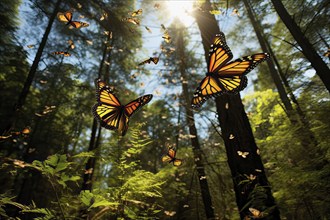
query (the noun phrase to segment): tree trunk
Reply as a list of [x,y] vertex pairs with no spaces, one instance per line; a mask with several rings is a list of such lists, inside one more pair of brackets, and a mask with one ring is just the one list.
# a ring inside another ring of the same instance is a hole
[[[256,17],[254,12],[249,3],[248,0],[243,0],[248,13],[250,19],[256,34],[260,45],[263,51],[270,53],[271,57],[267,62],[270,72],[280,96],[281,100],[283,103],[289,119],[293,126],[297,127],[296,133],[300,140],[302,145],[306,148],[312,143],[314,148],[317,144],[316,138],[312,132],[311,132],[309,124],[305,117],[304,113],[301,109],[292,91],[292,90],[282,72],[275,55],[267,40],[265,39],[260,23]],[[296,103],[297,107],[298,108],[294,109],[289,99],[285,88],[282,83],[283,81],[288,91],[290,91],[292,101]],[[277,65],[277,70],[275,67],[275,62]]]
[[[96,154],[95,157],[89,158],[86,164],[85,169],[86,171],[83,177],[82,190],[87,190],[91,191],[92,189],[92,181],[96,160]],[[101,127],[98,124],[95,118],[93,118],[93,122],[90,141],[88,151],[94,151],[97,147],[98,149],[101,132]],[[104,48],[102,58],[100,62],[100,64],[98,74],[98,78],[101,78],[102,72],[104,66],[104,62],[107,55],[107,45],[104,45]],[[98,134],[96,139],[96,135],[97,127],[99,126],[99,129]],[[110,35],[108,35],[107,40],[108,42],[110,39]],[[110,58],[110,53],[108,55]]]
[[273,4],[275,9],[283,22],[286,26],[290,32],[301,48],[304,55],[309,61],[310,62],[312,67],[315,69],[316,73],[320,78],[329,92],[330,92],[330,70],[326,64],[318,54],[311,43],[309,41],[294,20],[290,15],[284,6],[281,0],[271,0]]
[[[245,218],[252,215],[248,208],[254,208],[263,211],[267,210],[268,214],[264,219],[280,219],[279,211],[272,195],[270,186],[267,180],[259,153],[259,149],[256,145],[250,124],[246,114],[239,94],[235,95],[226,95],[226,94],[216,98],[216,105],[218,117],[224,140],[228,162],[232,175],[236,199],[241,219]],[[211,6],[210,1],[206,0],[203,5],[201,10],[195,12],[195,17],[199,28],[201,32],[202,40],[205,52],[205,57],[208,63],[208,52],[213,38],[220,30],[215,19],[214,15],[210,14]],[[250,153],[245,158],[238,155],[238,151]],[[258,199],[250,199],[253,198],[260,198]]]
[[[95,162],[95,158],[89,158],[86,164],[85,168],[85,172],[83,177],[82,190],[87,190],[91,191],[92,187],[92,178],[94,170]],[[95,148],[96,133],[98,125],[98,124],[95,118],[94,118],[91,132],[91,136],[88,150],[89,152],[94,150]]]
[[31,86],[36,72],[40,61],[41,56],[43,52],[45,46],[54,21],[58,12],[58,10],[62,0],[57,0],[53,12],[50,17],[45,32],[43,36],[37,52],[32,65],[29,72],[23,88],[19,96],[18,100],[13,109],[13,111],[9,117],[8,118],[8,122],[6,126],[2,132],[2,134],[6,134],[8,132],[14,127],[15,123],[20,111],[24,104],[27,96],[29,92]]
[[[207,219],[215,219],[211,196],[209,189],[207,178],[205,172],[204,166],[202,160],[203,160],[200,145],[198,139],[197,130],[195,126],[194,115],[192,110],[190,107],[190,101],[188,87],[187,83],[182,83],[182,88],[185,105],[186,114],[186,118],[188,122],[189,128],[189,132],[191,136],[191,142],[193,149],[194,156],[194,160],[196,165],[199,182],[201,193],[202,198]],[[178,25],[177,45],[177,49],[179,57],[180,63],[180,67],[179,67],[182,79],[182,82],[186,82],[188,79],[185,72],[186,68],[185,59],[184,49],[183,47],[184,43],[182,30],[184,25],[180,24],[182,25]]]
[[[271,58],[267,60],[268,67],[272,78],[278,91],[280,98],[285,107],[286,111],[288,112],[289,116],[292,114],[293,108],[289,99],[278,72],[275,67],[274,60],[273,62],[272,56]],[[264,52],[268,52],[268,48],[265,42],[266,41],[263,34],[258,22],[257,21],[248,2],[248,0],[243,0],[244,3],[248,13],[248,16],[251,22],[258,39],[259,43],[261,47]]]

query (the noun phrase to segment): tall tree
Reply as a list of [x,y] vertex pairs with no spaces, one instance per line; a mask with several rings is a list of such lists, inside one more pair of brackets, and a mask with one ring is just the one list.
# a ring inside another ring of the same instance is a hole
[[[300,108],[290,86],[286,80],[283,73],[281,73],[281,68],[276,59],[276,55],[274,54],[272,49],[269,44],[262,30],[260,23],[256,17],[250,4],[248,0],[243,0],[243,1],[248,13],[248,16],[251,22],[258,39],[260,45],[263,51],[271,53],[271,58],[266,61],[268,65],[270,74],[274,82],[279,94],[280,99],[284,105],[285,110],[292,124],[293,125],[298,128],[296,133],[301,140],[301,144],[307,148],[312,143],[314,147],[317,143],[316,140],[312,132],[303,112]],[[297,110],[295,110],[287,94],[287,90],[291,91],[291,96],[293,100],[297,103]],[[283,82],[283,78],[284,79],[286,83]],[[274,64],[277,63],[278,65]]]
[[53,11],[49,19],[48,24],[45,31],[40,44],[37,52],[31,67],[25,82],[22,90],[19,95],[18,100],[13,109],[12,113],[8,119],[6,126],[3,131],[1,131],[2,134],[6,134],[13,127],[21,109],[23,106],[25,102],[36,73],[38,68],[39,63],[45,46],[49,36],[52,26],[57,14],[62,0],[57,0],[54,7]]
[[[216,98],[216,107],[219,121],[224,141],[229,165],[233,180],[236,199],[241,219],[243,219],[252,215],[250,208],[254,208],[258,210],[268,212],[264,219],[280,219],[279,212],[271,192],[271,189],[264,171],[264,167],[259,154],[259,150],[255,142],[251,127],[239,94],[235,95],[225,95]],[[210,1],[206,0],[202,5],[200,10],[196,10],[194,15],[201,33],[202,41],[205,53],[206,62],[208,59],[209,48],[212,42],[211,41],[215,35],[220,32],[220,30],[214,16],[208,12],[212,10]],[[247,159],[238,155],[238,151],[243,152],[249,152]],[[252,179],[249,177],[257,177]]]
[[[82,188],[82,190],[90,190],[91,192],[92,186],[92,180],[95,167],[96,159],[94,156],[93,158],[89,158],[86,164],[85,169],[85,170],[90,172],[85,172],[83,179]],[[88,151],[92,151],[98,148],[99,141],[101,133],[101,127],[97,122],[95,118],[93,120],[91,134],[88,150]],[[98,78],[101,78],[103,68],[105,59],[106,58],[108,49],[107,50],[107,45],[104,45],[103,53],[102,58],[100,62],[98,74]],[[110,39],[110,35],[108,35],[107,40],[108,42]],[[96,135],[97,129],[98,131],[98,135]],[[110,53],[108,55],[110,58]]]
[[178,60],[180,61],[179,65],[179,69],[181,76],[182,90],[184,101],[184,105],[186,113],[186,119],[188,123],[191,142],[192,148],[193,146],[194,159],[196,166],[197,171],[197,175],[199,182],[201,193],[202,198],[207,219],[215,219],[211,196],[203,162],[201,147],[199,141],[197,131],[195,124],[194,114],[190,106],[190,100],[187,82],[188,78],[186,74],[186,68],[187,62],[185,59],[184,44],[185,46],[183,35],[184,28],[183,24],[177,21],[177,31],[176,29],[177,40],[176,44],[177,46],[177,52]]
[[292,17],[291,17],[289,13],[286,9],[281,0],[271,0],[277,13],[290,32],[301,48],[301,51],[311,64],[311,66],[315,69],[316,73],[320,78],[327,89],[330,93],[330,69],[322,59],[314,48],[312,44],[308,39]]

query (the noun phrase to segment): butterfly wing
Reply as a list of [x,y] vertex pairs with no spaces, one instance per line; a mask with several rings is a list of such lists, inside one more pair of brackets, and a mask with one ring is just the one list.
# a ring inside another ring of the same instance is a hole
[[133,12],[132,11],[131,16],[134,16],[132,17],[140,15],[142,14],[142,9],[139,9],[139,10]]
[[213,75],[230,60],[233,56],[231,51],[227,45],[224,34],[221,32],[216,35],[210,48],[209,57],[208,70],[209,74],[202,80],[199,86],[193,96],[192,103],[191,103],[193,108],[198,108],[208,99],[219,95],[226,91],[224,87],[220,83],[216,76],[215,78]]
[[159,58],[157,57],[152,57],[151,60],[154,64],[157,64],[159,60]]
[[129,117],[130,117],[135,113],[143,106],[148,103],[149,103],[153,96],[152,94],[148,94],[140,97],[138,99],[134,100],[129,103],[125,105],[125,114]]
[[92,111],[94,115],[94,116],[100,123],[102,127],[113,130],[117,129],[121,126],[122,127],[124,127],[125,122],[124,117],[122,120],[123,114],[123,108],[120,102],[114,94],[110,87],[105,84],[105,82],[99,79],[96,83],[97,85],[97,99],[98,103],[93,106]]
[[71,21],[69,24],[73,27],[78,29],[79,28],[83,27],[87,27],[90,25],[88,23],[79,21]]
[[217,73],[217,76],[221,85],[225,90],[227,92],[234,93],[238,92],[242,90],[246,87],[247,83],[247,79],[245,75],[251,71],[253,69],[260,63],[265,60],[269,58],[269,55],[266,53],[260,53],[249,56],[246,56],[242,58],[233,61],[220,68]]
[[220,87],[218,79],[215,78],[211,76],[206,76],[202,81],[197,89],[193,96],[192,102],[191,104],[193,108],[197,108],[201,106],[208,98],[217,96],[223,93],[224,89]]
[[264,214],[260,211],[254,208],[251,208],[250,206],[249,210],[252,214],[253,218],[261,218],[263,215]]
[[175,158],[176,152],[173,148],[169,148],[167,153],[162,158],[162,162],[174,162]]
[[57,51],[52,53],[55,55],[63,55],[67,57],[72,55],[68,52],[61,51]]
[[176,151],[172,148],[169,148],[168,150],[168,154],[167,152],[168,156],[169,156],[173,159],[174,159],[176,155]]
[[225,76],[230,76],[234,75],[236,76],[245,75],[251,71],[253,69],[260,63],[265,60],[269,58],[269,54],[265,53],[258,53],[250,56],[246,56],[242,58],[237,59],[231,62],[220,68],[217,72],[218,77]]
[[176,166],[181,166],[182,162],[182,160],[180,159],[176,159],[173,161],[173,165]]
[[147,63],[150,63],[152,58],[148,58],[150,59],[145,60],[142,62],[137,65],[143,65]]
[[218,69],[225,65],[228,61],[232,59],[233,57],[232,53],[226,42],[225,37],[225,35],[221,32],[215,36],[211,45],[209,54],[209,58],[208,69],[209,73],[213,73],[217,72]]
[[58,12],[57,15],[57,17],[59,21],[68,23],[71,22],[72,18],[72,12],[68,11],[63,13],[62,12]]
[[162,158],[162,162],[168,162],[172,161],[172,158],[171,157],[167,155],[163,155]]

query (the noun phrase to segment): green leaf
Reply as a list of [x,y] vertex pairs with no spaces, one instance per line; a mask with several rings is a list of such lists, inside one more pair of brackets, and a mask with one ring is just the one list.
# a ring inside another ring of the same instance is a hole
[[91,157],[94,157],[95,156],[94,152],[90,151],[88,152],[82,152],[78,154],[73,156],[73,158],[89,157],[87,158]]
[[80,198],[84,205],[88,206],[88,210],[92,209],[90,208],[95,208],[101,206],[114,206],[114,207],[118,206],[119,203],[115,202],[111,202],[106,199],[102,196],[100,195],[94,194],[91,192],[87,190],[80,192]]

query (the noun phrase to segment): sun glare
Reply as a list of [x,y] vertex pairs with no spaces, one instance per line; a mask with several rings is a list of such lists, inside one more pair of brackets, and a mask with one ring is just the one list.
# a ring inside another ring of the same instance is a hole
[[185,26],[189,26],[194,20],[194,18],[188,14],[192,11],[194,2],[193,0],[167,0],[166,2],[167,10],[168,8],[170,18],[174,18],[177,17]]

